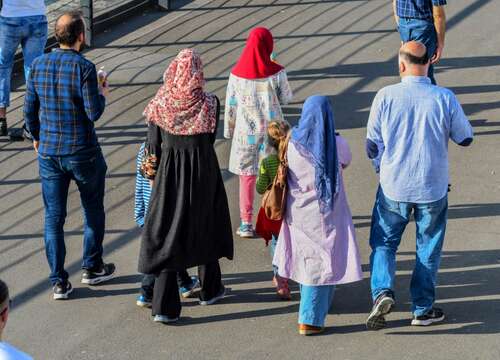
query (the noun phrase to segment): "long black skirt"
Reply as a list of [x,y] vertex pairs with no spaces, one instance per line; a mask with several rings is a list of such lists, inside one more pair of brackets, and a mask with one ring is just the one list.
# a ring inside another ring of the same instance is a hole
[[158,274],[163,271],[170,270],[178,271],[195,266],[211,263],[223,257],[233,259],[233,237],[227,198],[211,135],[173,136],[161,130],[161,139],[152,142],[148,133],[148,147],[151,152],[162,151],[150,201],[148,213],[145,222],[139,260],[139,272],[149,274]]

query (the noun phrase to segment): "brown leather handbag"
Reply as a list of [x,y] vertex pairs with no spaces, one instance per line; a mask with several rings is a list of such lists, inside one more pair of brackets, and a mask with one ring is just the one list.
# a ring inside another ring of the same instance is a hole
[[288,161],[287,152],[289,139],[291,138],[289,133],[281,150],[279,155],[280,163],[275,177],[272,183],[266,191],[263,196],[261,205],[265,213],[265,216],[270,220],[282,220],[285,211],[287,191],[287,183]]

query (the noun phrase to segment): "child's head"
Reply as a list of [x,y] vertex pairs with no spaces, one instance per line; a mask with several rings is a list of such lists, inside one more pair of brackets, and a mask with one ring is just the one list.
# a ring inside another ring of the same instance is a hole
[[280,121],[273,121],[269,122],[267,129],[268,139],[269,145],[277,151],[279,151],[282,144],[286,138],[290,130],[290,126],[289,126],[288,122],[279,120]]

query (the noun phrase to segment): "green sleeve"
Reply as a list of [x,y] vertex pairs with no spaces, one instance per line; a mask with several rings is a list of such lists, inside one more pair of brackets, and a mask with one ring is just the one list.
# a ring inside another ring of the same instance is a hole
[[266,167],[266,162],[264,158],[261,162],[259,170],[258,178],[256,184],[256,190],[259,194],[263,194],[271,183],[271,179],[269,175],[269,173]]

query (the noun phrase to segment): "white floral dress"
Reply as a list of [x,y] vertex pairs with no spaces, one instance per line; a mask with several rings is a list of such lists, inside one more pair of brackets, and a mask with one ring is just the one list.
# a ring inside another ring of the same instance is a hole
[[232,139],[232,144],[229,163],[229,171],[238,175],[258,175],[259,158],[267,155],[267,124],[273,120],[284,120],[280,104],[287,104],[292,98],[292,92],[284,69],[276,74],[267,78],[250,80],[238,77],[232,74],[230,75],[226,94],[224,124],[224,138]]

